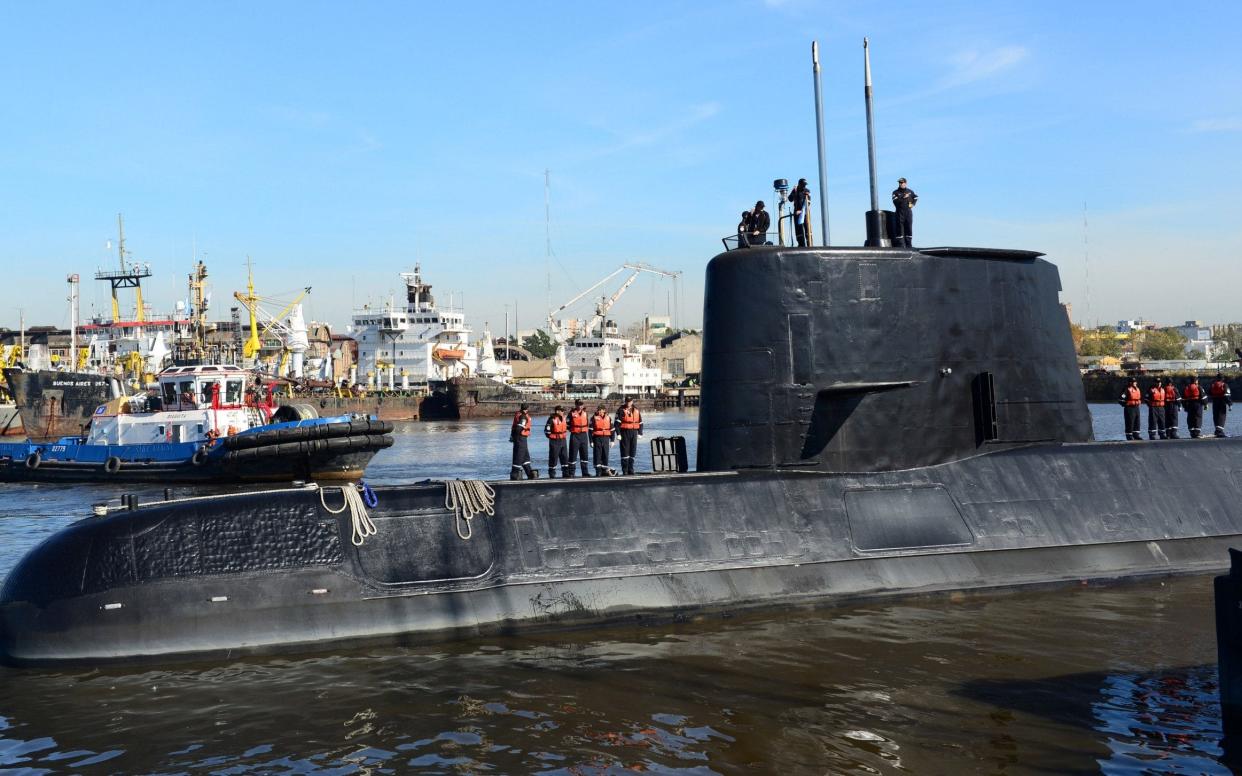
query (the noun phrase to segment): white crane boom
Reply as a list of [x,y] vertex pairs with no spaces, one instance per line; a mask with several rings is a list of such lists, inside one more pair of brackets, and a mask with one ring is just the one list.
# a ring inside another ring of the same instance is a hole
[[611,297],[596,304],[595,314],[585,328],[585,333],[589,334],[602,322],[608,311],[634,282],[641,273],[645,272],[666,277],[678,278],[682,273],[662,270],[641,262],[626,263],[548,314],[548,325],[554,341],[562,344],[565,340],[565,336],[555,316],[616,276],[626,270],[633,270],[632,274]]

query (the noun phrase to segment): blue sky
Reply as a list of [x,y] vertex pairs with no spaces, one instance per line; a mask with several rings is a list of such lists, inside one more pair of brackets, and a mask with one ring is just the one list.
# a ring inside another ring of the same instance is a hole
[[[1236,53],[1242,3],[994,2],[892,3],[740,0],[722,3],[313,3],[1,3],[0,177],[6,195],[0,213],[0,326],[15,327],[22,307],[28,322],[66,324],[64,274],[112,266],[116,213],[125,213],[128,248],[156,272],[146,296],[160,310],[183,298],[194,249],[207,256],[218,319],[226,317],[230,293],[245,286],[245,256],[254,258],[259,293],[279,294],[310,284],[308,315],[343,327],[353,306],[400,288],[397,273],[419,261],[441,297],[463,294],[471,322],[501,330],[505,304],[517,304],[524,329],[547,311],[549,264],[554,305],[631,259],[683,272],[681,324],[701,321],[702,270],[745,206],[772,199],[772,178],[816,177],[810,42],[819,39],[823,57],[831,235],[836,244],[859,244],[868,201],[861,40],[871,36],[881,191],[903,174],[920,196],[915,244],[999,246],[1043,250],[1060,266],[1065,298],[1085,323],[1141,316],[1165,322],[1242,320],[1236,301],[1241,284],[1242,60]],[[668,309],[669,286],[643,278],[616,308],[622,320]],[[551,170],[552,263],[545,260],[544,169]],[[106,306],[106,290],[84,281],[83,310]]]

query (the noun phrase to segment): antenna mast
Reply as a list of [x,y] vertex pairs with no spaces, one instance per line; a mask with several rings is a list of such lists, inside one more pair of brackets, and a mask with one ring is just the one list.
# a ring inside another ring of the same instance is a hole
[[866,216],[866,237],[865,246],[870,247],[891,247],[891,242],[887,231],[885,215],[880,209],[878,196],[873,109],[873,93],[869,53],[869,40],[864,36],[864,53],[865,87],[864,91],[867,132],[871,207]]
[[827,188],[824,135],[819,54],[817,41],[813,41],[812,48],[817,137],[820,205],[822,228],[823,234],[821,239],[824,246],[830,245],[829,223],[826,192]]

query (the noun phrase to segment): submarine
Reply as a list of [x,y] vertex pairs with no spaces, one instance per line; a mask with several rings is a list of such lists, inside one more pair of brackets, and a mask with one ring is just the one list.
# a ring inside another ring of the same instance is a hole
[[0,594],[0,657],[16,664],[160,660],[313,650],[377,643],[409,644],[458,637],[891,596],[1217,571],[1242,536],[1242,439],[1094,442],[1055,266],[1035,252],[962,248],[794,248],[774,246],[726,251],[706,266],[703,376],[696,472],[614,478],[475,483],[483,501],[472,511],[452,506],[453,482],[375,488],[376,506],[353,508],[352,486],[307,487],[160,502],[77,521],[31,550],[10,573]]
[[872,202],[864,247],[753,246],[719,253],[706,266],[697,469],[693,472],[560,480],[437,482],[375,488],[364,501],[353,484],[295,487],[149,503],[83,518],[43,540],[17,563],[0,589],[0,661],[17,665],[176,661],[441,640],[894,597],[1217,572],[1242,537],[1242,438],[1095,442],[1055,265],[1034,251],[951,247],[895,248],[876,200],[872,151]]

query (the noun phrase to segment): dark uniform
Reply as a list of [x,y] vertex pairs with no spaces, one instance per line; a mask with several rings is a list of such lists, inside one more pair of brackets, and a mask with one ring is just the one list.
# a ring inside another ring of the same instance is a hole
[[[895,211],[895,224],[894,247],[912,247],[912,210],[918,199],[917,194],[907,187],[900,186],[892,192],[892,199]],[[906,179],[900,178],[898,184],[904,184]]]
[[537,477],[537,473],[533,470],[530,460],[528,441],[531,424],[531,418],[529,412],[524,408],[515,413],[511,429],[510,441],[512,445],[512,462],[510,480],[520,480],[524,471],[528,479],[533,479]]
[[1202,389],[1197,380],[1193,380],[1184,387],[1182,398],[1187,420],[1189,436],[1193,438],[1200,438],[1203,415],[1203,409],[1205,401]]
[[789,197],[793,210],[793,219],[794,229],[798,246],[805,247],[810,244],[810,237],[809,232],[811,195],[805,179],[800,179],[797,186]]
[[637,408],[624,406],[616,413],[616,420],[620,445],[620,451],[622,474],[631,475],[635,474],[634,465],[637,449],[637,441],[642,432],[642,421],[641,414]]
[[758,201],[753,209],[752,214],[750,240],[751,245],[765,245],[767,242],[766,234],[770,227],[770,214],[766,211],[763,201]]
[[608,417],[602,405],[591,419],[591,435],[594,454],[593,461],[597,476],[610,476],[614,473],[609,466],[609,449],[615,435],[615,429],[612,419]]
[[558,463],[561,469],[563,477],[572,477],[572,469],[568,459],[567,447],[568,424],[558,408],[545,424],[544,432],[549,441],[548,477],[553,479]]
[[1145,397],[1149,409],[1148,418],[1148,435],[1151,440],[1166,438],[1165,419],[1165,392],[1160,380],[1149,389]]
[[749,239],[752,228],[752,215],[750,211],[743,211],[741,215],[741,219],[737,227],[737,232],[738,248],[746,248],[750,247]]
[[1222,374],[1218,374],[1208,390],[1208,396],[1212,404],[1213,412],[1213,420],[1216,437],[1226,437],[1225,429],[1228,410],[1232,404],[1231,391]]
[[1172,439],[1177,439],[1179,422],[1178,415],[1178,405],[1180,401],[1180,396],[1171,378],[1165,386],[1165,425],[1167,438]]
[[569,430],[570,434],[569,449],[569,476],[574,476],[574,467],[576,463],[580,463],[582,476],[589,476],[589,470],[588,466],[590,443],[590,417],[579,401],[569,414]]
[[1121,395],[1119,402],[1124,409],[1124,419],[1125,439],[1130,440],[1142,440],[1141,430],[1140,407],[1142,403],[1142,392],[1138,387],[1136,381],[1132,379]]

